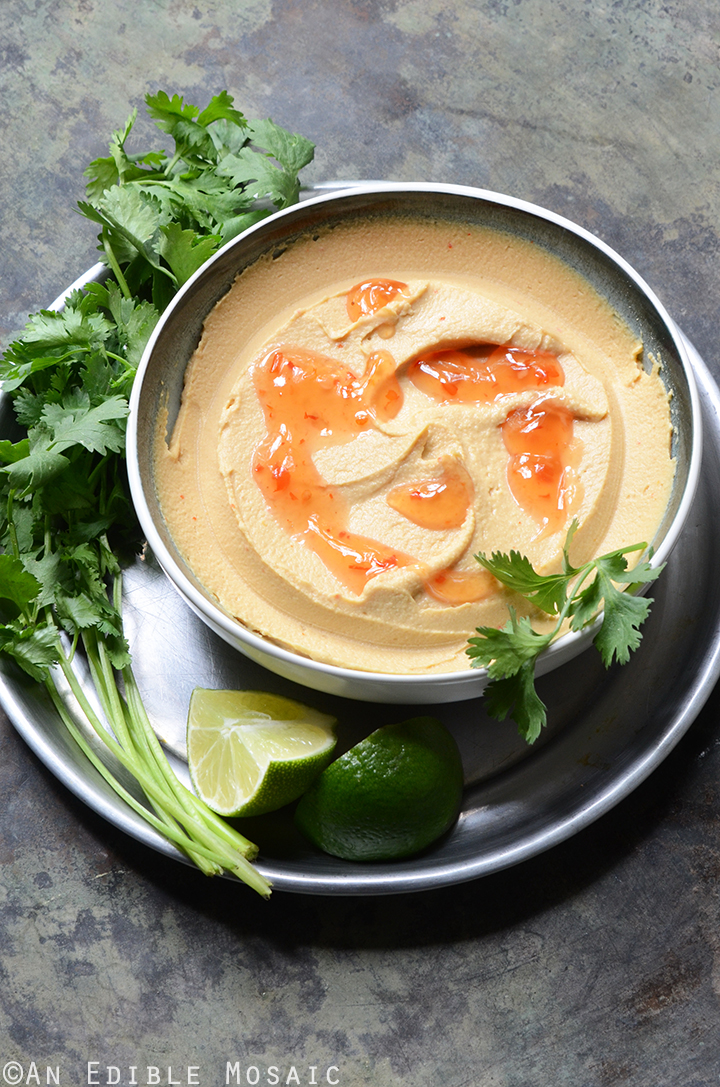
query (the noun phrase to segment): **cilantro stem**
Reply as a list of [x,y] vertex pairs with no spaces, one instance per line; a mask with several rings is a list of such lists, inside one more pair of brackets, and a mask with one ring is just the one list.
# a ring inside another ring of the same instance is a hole
[[96,480],[108,463],[110,459],[110,454],[105,454],[91,471],[88,477],[88,482],[89,486],[94,487]]
[[[95,688],[98,693],[105,714],[122,746],[128,754],[132,752],[135,759],[142,759],[142,752],[137,749],[126,719],[126,711],[119,694],[104,642],[98,640],[94,632],[90,630],[85,638],[87,658]],[[220,870],[216,863],[208,863],[207,859],[188,847],[186,851],[198,866],[208,875],[217,874]],[[176,822],[157,801],[149,797],[159,818],[167,825],[176,826]]]
[[183,158],[183,151],[182,147],[178,147],[172,158],[168,163],[164,171],[164,178],[170,178],[177,163]]
[[131,300],[133,296],[130,290],[113,251],[107,227],[103,227],[101,234],[102,245],[110,266],[125,298]]
[[564,604],[562,608],[558,613],[558,620],[554,629],[549,638],[549,642],[552,642],[558,635],[574,603],[576,597],[580,592],[582,586],[585,581],[594,568],[594,563],[590,561],[574,572],[577,576],[573,584],[573,593],[568,593]]
[[13,555],[18,559],[20,555],[20,551],[17,536],[17,532],[13,517],[13,507],[15,491],[11,488],[8,493],[7,504],[7,511],[8,533],[10,539]]
[[238,848],[238,839],[244,844],[248,842],[180,782],[172,772],[159,742],[147,716],[131,667],[127,666],[122,673],[125,684],[126,696],[134,718],[142,725],[141,731],[149,755],[154,758],[160,770],[168,778],[168,784],[172,789],[178,800],[192,818],[200,818],[214,833],[218,834],[234,847]]
[[[150,801],[160,803],[165,814],[170,815],[185,828],[185,832],[177,830],[172,824],[160,819],[143,806],[133,805],[136,810],[155,827],[168,836],[192,857],[194,851],[201,854],[220,868],[231,871],[261,894],[268,895],[271,886],[248,862],[257,852],[258,848],[228,827],[228,834],[218,835],[210,825],[198,819],[191,819],[175,793],[171,794],[144,761],[139,760],[135,749],[128,750],[106,729],[91,706],[75,673],[58,642],[58,655],[60,668],[89,726],[119,762],[136,780]],[[228,839],[234,833],[234,842]]]
[[45,686],[56,710],[67,730],[87,758],[113,790],[137,813],[163,836],[171,840],[178,848],[192,857],[199,854],[207,860],[204,869],[211,875],[227,869],[264,897],[269,897],[270,885],[242,854],[232,855],[226,852],[219,864],[217,851],[201,843],[191,840],[177,825],[173,825],[155,815],[125,788],[94,751],[73,720],[51,677],[46,680]]
[[[122,670],[127,705],[129,709],[134,738],[141,743],[144,754],[151,759],[165,779],[168,786],[191,818],[198,818],[235,848],[250,849],[254,851],[255,847],[231,827],[179,781],[172,771],[147,715],[131,665],[127,665]],[[115,577],[113,585],[113,602],[120,615],[122,611],[122,576],[119,572]],[[105,653],[105,648],[100,642],[100,651]]]
[[120,363],[124,368],[126,372],[134,372],[134,368],[129,363],[127,359],[116,353],[106,349],[105,353],[107,357]]
[[[125,688],[127,719],[127,729],[124,741],[128,749],[133,749],[146,767],[154,767],[158,774],[157,781],[160,786],[168,789],[172,797],[192,820],[200,819],[211,832],[220,836],[233,848],[248,855],[256,853],[256,847],[231,827],[180,782],[172,771],[147,715],[132,669],[128,664],[122,671]],[[96,650],[102,669],[102,685],[107,685],[115,705],[114,721],[116,715],[121,718],[123,728],[125,724],[122,701],[119,696],[105,645],[102,641],[96,639]],[[118,573],[114,579],[113,594],[114,603],[120,613],[122,600],[122,576]]]

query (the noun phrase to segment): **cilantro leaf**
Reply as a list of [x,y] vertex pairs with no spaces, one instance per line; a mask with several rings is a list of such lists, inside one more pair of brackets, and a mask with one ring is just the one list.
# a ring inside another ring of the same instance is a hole
[[87,182],[87,194],[92,199],[98,199],[106,191],[116,185],[120,185],[146,175],[147,171],[125,152],[125,144],[137,119],[137,110],[133,109],[123,131],[115,131],[109,145],[110,156],[97,159],[90,163],[84,172]]
[[509,714],[516,721],[520,735],[530,744],[536,741],[547,722],[547,708],[537,694],[534,681],[535,660],[527,660],[515,675],[494,679],[486,688],[484,699],[487,711],[495,720],[504,721]]
[[207,129],[214,144],[218,163],[229,153],[235,153],[249,141],[249,127],[247,123],[240,125],[224,119],[219,119]]
[[484,695],[487,712],[498,720],[503,720],[511,713],[518,726],[521,734],[530,744],[538,737],[547,720],[546,708],[537,695],[534,685],[535,662],[538,656],[550,643],[553,635],[542,635],[535,631],[527,617],[518,618],[511,607],[510,620],[502,630],[489,627],[478,628],[476,637],[471,637],[466,651],[474,667],[487,666],[490,681]]
[[41,682],[47,678],[48,670],[58,659],[58,642],[57,633],[51,626],[47,625],[37,627],[16,629],[8,625],[0,628],[0,652],[12,657],[19,666],[35,680]]
[[31,318],[26,326],[23,338],[24,344],[45,350],[68,346],[92,347],[104,344],[112,330],[110,322],[100,314],[87,315],[77,308],[67,308],[62,312],[42,310]]
[[27,571],[20,560],[9,554],[0,554],[0,598],[11,602],[21,611],[25,611],[37,596],[40,588],[39,582],[32,574]]
[[601,610],[603,600],[602,583],[596,575],[582,590],[576,592],[568,611],[570,619],[570,628],[574,631],[579,631],[594,621]]
[[628,570],[628,563],[625,556],[633,550],[643,550],[647,547],[643,543],[634,547],[611,552],[598,558],[596,562],[597,567],[615,582],[630,584],[646,583],[655,580],[664,566],[653,568],[647,560],[642,560]]
[[0,379],[4,392],[10,393],[21,387],[33,375],[40,374],[44,371],[56,371],[59,366],[70,361],[75,357],[74,353],[66,352],[59,350],[52,354],[45,354],[42,350],[30,349],[24,344],[16,343],[10,346],[0,363]]
[[129,410],[127,400],[119,396],[112,396],[94,406],[70,401],[63,404],[47,404],[41,416],[48,426],[52,435],[51,448],[61,453],[73,445],[78,444],[89,450],[104,454],[109,451],[118,453],[124,449],[124,429],[111,424],[126,418]]
[[137,256],[141,256],[152,268],[162,272],[166,272],[159,260],[154,243],[161,226],[167,222],[168,216],[154,200],[148,197],[135,187],[111,188],[93,205],[83,201],[78,202],[79,209],[88,218],[104,227],[104,234],[117,262],[130,262]]
[[159,251],[172,270],[179,286],[183,285],[194,273],[218,248],[221,241],[220,237],[213,235],[201,236],[191,229],[183,230],[178,223],[171,223],[161,228],[161,239],[159,245]]
[[255,209],[224,220],[221,230],[222,243],[224,244],[236,237],[245,230],[254,225],[267,216],[268,212],[263,209]]
[[40,447],[31,451],[27,456],[0,470],[4,472],[11,487],[22,495],[42,489],[69,466],[69,460],[61,453],[45,448]]
[[158,126],[172,137],[176,146],[176,156],[182,156],[192,160],[198,158],[205,159],[212,158],[214,147],[205,123],[201,123],[198,117],[199,111],[197,107],[185,102],[182,96],[175,94],[170,98],[165,92],[161,91],[154,95],[148,93],[146,100],[148,112],[155,120]]
[[313,160],[315,146],[307,139],[299,134],[291,133],[277,125],[271,119],[250,121],[248,131],[252,144],[272,154],[284,169],[292,174],[296,174]]
[[242,208],[250,208],[253,203],[253,196],[228,184],[227,178],[222,177],[214,170],[204,169],[195,175],[176,176],[139,186],[140,191],[154,199],[169,219],[173,220],[178,226],[194,229],[201,234],[216,232],[224,223],[227,218],[236,215]]
[[63,570],[61,556],[56,552],[51,552],[38,557],[28,554],[23,555],[22,564],[28,575],[32,577],[38,587],[35,594],[37,606],[42,607],[54,604],[58,589],[64,586],[69,587],[67,571]]
[[86,190],[88,196],[92,199],[98,199],[107,189],[120,182],[120,176],[115,158],[113,156],[97,158],[91,162],[83,173],[87,179]]
[[29,451],[29,441],[26,437],[15,444],[7,439],[0,440],[0,460],[5,464],[10,464],[22,459],[28,455]]
[[466,651],[474,667],[486,666],[491,678],[513,675],[521,669],[527,661],[534,660],[547,646],[552,638],[535,631],[527,617],[518,618],[513,608],[510,608],[510,620],[501,630],[491,627],[476,628],[478,637],[471,637]]
[[248,123],[242,113],[233,107],[234,98],[224,89],[212,98],[207,107],[198,114],[197,119],[198,124],[205,127],[221,119],[229,122],[241,128],[246,128]]
[[600,566],[597,577],[604,603],[603,622],[594,640],[594,644],[600,653],[605,667],[609,667],[615,658],[621,664],[627,663],[631,654],[639,645],[642,637],[639,628],[648,616],[652,601],[646,597],[638,596],[617,589],[606,572]]
[[476,555],[476,560],[505,586],[533,601],[534,605],[549,614],[557,614],[566,601],[567,589],[569,579],[567,574],[540,575],[536,572],[527,558],[516,551],[511,551],[508,555],[498,552],[494,553],[489,559],[483,554]]
[[107,290],[107,305],[117,327],[118,345],[133,370],[137,368],[146,345],[159,319],[159,314],[155,306],[150,302],[124,298],[116,283],[110,283]]
[[248,147],[243,147],[235,154],[227,154],[218,169],[218,173],[229,178],[234,186],[242,186],[247,194],[258,200],[269,199],[279,208],[287,207],[297,200],[299,182],[296,176],[275,165],[269,156],[260,155]]

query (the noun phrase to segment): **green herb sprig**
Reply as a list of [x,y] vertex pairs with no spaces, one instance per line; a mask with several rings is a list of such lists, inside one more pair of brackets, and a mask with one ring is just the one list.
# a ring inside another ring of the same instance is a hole
[[536,632],[528,616],[520,616],[510,607],[510,621],[501,629],[486,627],[476,628],[477,637],[470,637],[466,651],[473,667],[487,667],[490,680],[485,692],[485,706],[492,717],[502,721],[509,715],[516,721],[520,733],[529,744],[536,740],[547,722],[547,709],[535,690],[535,669],[537,658],[560,634],[565,626],[578,633],[602,616],[600,626],[593,641],[607,669],[615,661],[624,665],[641,641],[640,627],[648,616],[652,599],[634,594],[630,589],[655,580],[663,569],[663,565],[653,568],[647,559],[642,559],[629,570],[627,556],[647,552],[647,543],[638,543],[604,554],[576,568],[569,561],[569,548],[578,525],[573,520],[563,547],[561,573],[542,575],[537,573],[528,559],[518,552],[478,554],[475,559],[499,581],[545,614],[558,617],[555,626],[546,633]]
[[[154,149],[131,155],[126,146],[137,116],[133,111],[124,129],[114,133],[107,157],[97,159],[86,169],[87,196],[79,211],[100,226],[99,247],[109,271],[106,280],[72,292],[61,312],[43,310],[31,317],[24,332],[0,359],[0,381],[14,408],[18,433],[0,440],[0,652],[44,686],[62,722],[102,776],[129,805],[208,874],[230,871],[265,896],[271,886],[250,863],[258,849],[201,803],[175,776],[147,718],[132,671],[121,611],[121,571],[143,543],[126,484],[124,460],[128,399],[138,363],[159,316],[178,288],[223,244],[251,224],[298,200],[298,172],[313,158],[313,144],[269,121],[247,121],[224,90],[202,110],[164,92],[146,96],[147,111],[174,144],[172,153]],[[81,647],[106,721],[99,720],[79,681],[72,662]],[[93,737],[100,740],[113,758],[100,759]],[[73,694],[74,712],[68,710],[66,690]]]

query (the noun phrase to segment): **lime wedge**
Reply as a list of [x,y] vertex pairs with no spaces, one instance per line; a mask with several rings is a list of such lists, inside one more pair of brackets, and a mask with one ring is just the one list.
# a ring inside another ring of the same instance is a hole
[[191,697],[188,716],[187,745],[190,775],[196,792],[216,813],[227,816],[254,816],[275,810],[298,798],[330,761],[336,742],[334,731],[336,719],[291,699],[256,691],[213,690],[196,688]]

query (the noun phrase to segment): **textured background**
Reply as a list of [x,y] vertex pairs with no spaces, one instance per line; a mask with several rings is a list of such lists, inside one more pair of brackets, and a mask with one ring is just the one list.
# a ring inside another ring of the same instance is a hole
[[[29,1070],[60,1066],[63,1085],[85,1083],[88,1060],[122,1067],[122,1085],[152,1064],[184,1083],[188,1064],[200,1066],[203,1087],[225,1083],[225,1060],[279,1070],[280,1082],[313,1082],[308,1066],[338,1065],[341,1084],[603,1087],[706,1087],[720,1078],[720,811],[717,694],[660,770],[617,809],[572,841],[514,870],[463,886],[409,897],[335,900],[278,895],[268,905],[227,882],[210,881],[145,849],[104,823],[53,780],[3,718],[0,730],[0,1083],[12,1076],[11,1060]],[[434,0],[197,0],[4,0],[0,5],[0,163],[1,339],[95,260],[93,228],[72,211],[83,191],[82,170],[150,89],[177,92],[200,105],[225,86],[247,116],[268,116],[318,143],[306,180],[353,178],[451,181],[477,185],[541,203],[595,232],[623,254],[652,285],[717,375],[720,367],[715,318],[719,291],[720,10],[714,0],[485,0],[479,4]]]

